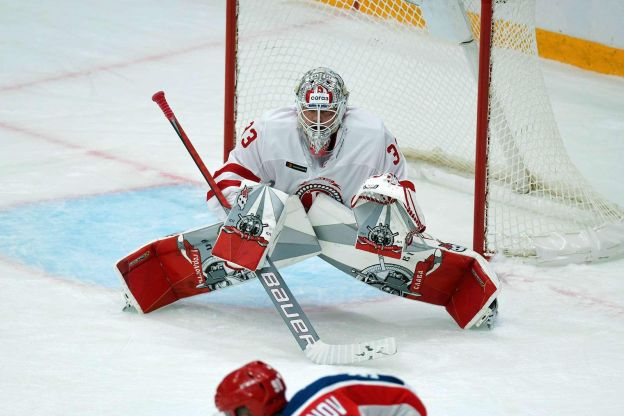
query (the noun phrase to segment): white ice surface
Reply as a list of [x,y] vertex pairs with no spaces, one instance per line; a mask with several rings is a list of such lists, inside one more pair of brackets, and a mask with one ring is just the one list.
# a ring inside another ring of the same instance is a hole
[[[325,341],[341,343],[396,335],[400,352],[395,356],[356,367],[322,367],[307,362],[256,282],[194,300],[190,299],[145,316],[121,312],[121,299],[112,268],[90,280],[74,270],[87,270],[99,256],[107,259],[130,238],[135,246],[163,235],[137,226],[129,216],[119,220],[89,216],[95,200],[100,208],[134,211],[143,203],[158,223],[167,222],[164,209],[185,210],[186,201],[171,201],[161,195],[143,200],[142,193],[170,185],[202,185],[201,176],[150,97],[157,90],[164,89],[179,118],[209,168],[218,167],[221,156],[225,1],[116,1],[26,0],[0,3],[0,213],[0,369],[0,415],[206,415],[213,411],[213,391],[223,375],[245,362],[260,358],[279,369],[287,381],[289,395],[319,376],[342,371],[373,371],[398,375],[418,390],[431,415],[620,415],[624,413],[624,260],[592,265],[540,268],[511,259],[495,259],[493,264],[503,283],[499,325],[492,331],[461,331],[441,308],[378,293],[336,272],[313,273],[322,266],[312,262],[307,273],[284,273]],[[545,77],[557,120],[573,160],[597,190],[624,205],[624,80],[590,73],[552,62],[544,62]],[[470,245],[471,198],[428,183],[418,183],[419,198],[432,234],[442,239]],[[107,235],[91,258],[81,259],[81,240],[93,244],[104,231],[96,227],[104,221],[129,232]],[[74,210],[75,204],[87,204],[87,212]],[[206,219],[194,212],[188,223]],[[38,260],[47,256],[61,258],[60,262]],[[199,187],[195,203],[202,204]]]

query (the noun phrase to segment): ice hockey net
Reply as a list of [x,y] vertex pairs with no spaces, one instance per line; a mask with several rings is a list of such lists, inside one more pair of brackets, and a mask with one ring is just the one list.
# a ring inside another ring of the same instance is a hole
[[[380,115],[420,174],[429,178],[441,178],[446,186],[458,182],[460,188],[467,189],[463,181],[474,184],[475,170],[484,178],[484,186],[476,185],[475,221],[474,248],[478,252],[537,257],[544,261],[584,261],[616,256],[624,252],[624,211],[592,190],[571,162],[564,148],[546,93],[537,55],[534,18],[535,0],[360,0],[228,0],[228,17],[226,65],[225,154],[235,145],[235,139],[248,122],[269,109],[293,103],[293,87],[304,71],[317,66],[328,66],[341,74],[350,90],[350,104],[364,107]],[[481,118],[480,132],[484,153],[475,159],[475,142],[478,114]],[[481,73],[481,84],[477,83],[479,43],[491,46],[481,47],[481,66],[490,71]],[[487,104],[477,109],[477,96],[480,89],[480,103]]]

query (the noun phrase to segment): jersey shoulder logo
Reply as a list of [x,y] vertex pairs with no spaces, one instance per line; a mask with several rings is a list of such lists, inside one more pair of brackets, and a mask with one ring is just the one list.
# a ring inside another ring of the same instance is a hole
[[244,208],[247,202],[251,188],[246,186],[244,186],[244,187],[240,192],[237,198],[237,204],[240,209],[240,210],[244,210]]

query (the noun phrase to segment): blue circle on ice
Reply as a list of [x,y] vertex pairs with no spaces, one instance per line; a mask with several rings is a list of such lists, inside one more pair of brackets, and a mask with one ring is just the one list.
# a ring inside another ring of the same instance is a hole
[[[205,188],[185,185],[153,188],[80,198],[31,204],[0,212],[0,254],[28,265],[39,268],[52,275],[113,288],[122,288],[114,267],[115,263],[129,253],[151,241],[172,234],[215,223],[217,218],[205,207]],[[318,258],[313,258],[280,270],[291,290],[302,305],[324,305],[343,302],[360,301],[384,296],[384,294],[346,275]],[[247,283],[189,299],[191,302],[229,304],[244,307],[272,307],[271,303],[258,281]]]

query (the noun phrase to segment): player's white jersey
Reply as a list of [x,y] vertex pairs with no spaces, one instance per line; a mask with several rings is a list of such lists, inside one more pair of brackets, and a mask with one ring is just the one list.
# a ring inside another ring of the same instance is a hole
[[426,416],[426,409],[421,401],[412,390],[396,377],[381,375],[359,375],[341,374],[339,375],[323,377],[296,393],[283,411],[283,416],[319,416],[323,415],[350,416]]
[[[270,111],[257,120],[250,123],[244,130],[235,149],[231,152],[228,161],[214,175],[219,187],[230,200],[243,178],[268,184],[288,194],[298,194],[307,209],[317,193],[325,193],[349,207],[352,197],[365,180],[374,175],[391,172],[401,181],[408,180],[404,158],[393,135],[387,130],[380,118],[360,108],[348,107],[342,125],[338,131],[335,148],[329,156],[320,159],[312,157],[298,126],[295,105]],[[208,192],[208,199],[213,198],[213,192]]]

